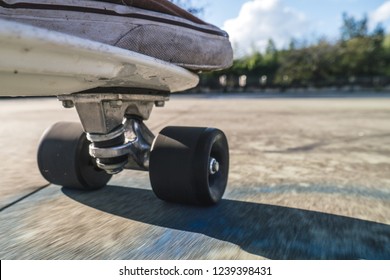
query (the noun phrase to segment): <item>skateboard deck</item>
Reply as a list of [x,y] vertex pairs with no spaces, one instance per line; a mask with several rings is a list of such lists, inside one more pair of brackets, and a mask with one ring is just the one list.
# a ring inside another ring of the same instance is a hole
[[189,89],[197,85],[199,80],[198,76],[187,70],[177,66],[145,55],[104,44],[57,32],[0,19],[0,96],[56,96],[78,92],[99,87],[112,87],[141,88],[172,93]]

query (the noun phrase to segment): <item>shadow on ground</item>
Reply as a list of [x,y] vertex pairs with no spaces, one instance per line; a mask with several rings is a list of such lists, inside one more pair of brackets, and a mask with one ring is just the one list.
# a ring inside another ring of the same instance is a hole
[[230,200],[223,200],[216,206],[205,208],[191,207],[166,203],[156,198],[151,190],[147,190],[116,186],[110,186],[92,194],[66,189],[62,189],[65,195],[83,204],[111,214],[152,225],[189,232],[203,234],[216,239],[236,244],[249,253],[273,259],[390,259],[390,225],[382,224],[357,219],[317,212],[277,206]]

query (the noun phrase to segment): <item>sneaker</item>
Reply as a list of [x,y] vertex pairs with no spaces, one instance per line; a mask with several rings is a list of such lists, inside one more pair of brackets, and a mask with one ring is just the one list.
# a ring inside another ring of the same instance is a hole
[[100,1],[66,0],[0,0],[0,18],[14,21],[69,34],[115,46],[157,58],[193,70],[217,70],[227,68],[232,64],[233,54],[227,33],[212,25],[208,24],[166,0],[110,0]]

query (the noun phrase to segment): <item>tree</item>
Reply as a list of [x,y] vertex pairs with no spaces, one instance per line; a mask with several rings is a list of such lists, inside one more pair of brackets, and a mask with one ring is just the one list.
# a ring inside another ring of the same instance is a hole
[[266,50],[266,55],[275,55],[277,53],[277,49],[275,43],[272,39],[269,39],[267,43]]
[[[274,42],[270,39],[264,52],[254,49],[252,54],[235,60],[232,68],[221,72],[233,81],[237,81],[239,76],[246,75],[249,87],[261,87],[262,76],[267,81],[266,86],[271,87],[276,85],[285,87],[290,86],[342,86],[354,81],[363,86],[373,86],[384,85],[390,76],[390,34],[386,35],[385,29],[380,23],[373,29],[369,29],[367,15],[360,19],[344,14],[339,41],[331,41],[324,37],[313,44],[303,40],[292,39],[289,48],[282,50],[277,49]],[[221,73],[213,74],[208,77],[215,79],[213,75],[218,78]]]
[[382,25],[379,23],[371,33],[368,29],[368,20],[366,15],[361,20],[357,20],[353,17],[343,13],[343,24],[341,28],[341,40],[338,46],[339,50],[338,69],[340,75],[346,75],[350,77],[367,77],[379,75],[384,72],[386,65],[385,52],[384,47],[385,31]]
[[366,15],[360,20],[356,20],[353,16],[348,16],[348,14],[344,13],[343,14],[343,24],[341,28],[341,38],[344,42],[345,41],[355,38],[361,38],[367,36],[368,32],[368,19]]

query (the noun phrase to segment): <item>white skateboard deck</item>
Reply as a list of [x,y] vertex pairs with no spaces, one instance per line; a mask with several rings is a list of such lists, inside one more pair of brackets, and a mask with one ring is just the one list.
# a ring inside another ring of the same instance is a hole
[[165,91],[171,93],[181,91],[195,87],[199,80],[198,76],[178,66],[147,56],[108,45],[57,32],[8,21],[0,19],[0,96],[53,96],[73,93],[98,87],[117,87],[140,88]]

